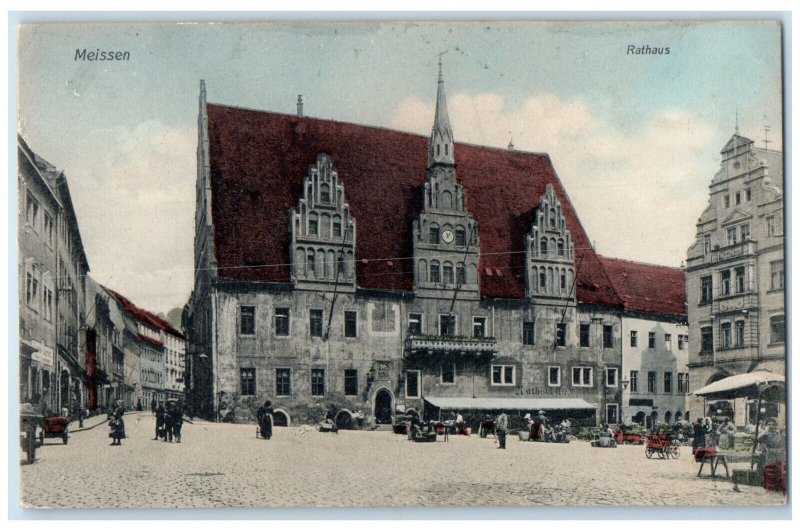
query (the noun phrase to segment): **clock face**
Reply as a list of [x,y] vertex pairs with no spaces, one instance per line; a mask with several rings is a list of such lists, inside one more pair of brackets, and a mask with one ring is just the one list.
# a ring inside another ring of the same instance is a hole
[[454,236],[453,232],[449,230],[445,230],[442,234],[442,238],[445,243],[450,243],[454,240]]

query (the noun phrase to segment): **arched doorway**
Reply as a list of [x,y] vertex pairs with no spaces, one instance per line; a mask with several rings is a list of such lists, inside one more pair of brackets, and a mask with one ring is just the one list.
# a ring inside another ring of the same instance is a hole
[[337,413],[335,419],[336,424],[339,429],[348,430],[354,428],[354,420],[353,415],[348,409],[343,409]]
[[274,426],[286,427],[290,426],[290,418],[287,412],[281,409],[277,409],[273,411],[273,422]]
[[666,412],[664,417],[664,421],[666,424],[670,424],[672,420],[672,415],[670,411]]
[[644,426],[646,421],[645,420],[646,415],[643,411],[639,411],[633,418],[633,421],[637,424]]
[[382,389],[378,390],[374,398],[374,415],[376,424],[392,424],[392,415],[393,397],[390,391],[383,387]]

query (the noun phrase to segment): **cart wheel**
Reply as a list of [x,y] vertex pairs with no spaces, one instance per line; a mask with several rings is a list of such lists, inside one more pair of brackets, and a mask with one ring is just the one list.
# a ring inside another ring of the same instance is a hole
[[671,457],[674,459],[678,459],[680,455],[680,449],[678,445],[672,447]]
[[646,447],[646,456],[648,459],[652,458],[653,453],[654,453],[653,449],[648,447],[647,449]]

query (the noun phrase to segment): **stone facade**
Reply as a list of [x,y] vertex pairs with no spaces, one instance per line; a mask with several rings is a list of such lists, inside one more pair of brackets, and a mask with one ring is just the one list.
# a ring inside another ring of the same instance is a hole
[[[696,388],[728,376],[758,370],[785,374],[786,344],[784,274],[783,173],[782,152],[757,148],[753,141],[739,135],[737,131],[723,149],[720,169],[711,181],[709,204],[697,222],[697,241],[688,250],[686,281],[690,335],[690,376]],[[735,404],[729,404],[739,425],[752,422],[755,416],[754,408],[739,399]],[[710,405],[706,413],[711,415],[718,406]]]
[[[411,213],[405,226],[385,222],[398,216],[388,206],[367,195],[381,193],[398,179],[371,173],[376,157],[387,156],[385,174],[416,154],[392,151],[398,143],[418,145],[417,139],[360,127],[299,117],[263,117],[273,132],[266,132],[257,111],[215,108],[215,118],[222,121],[232,112],[248,114],[253,132],[240,135],[236,125],[210,124],[205,86],[201,81],[198,123],[198,160],[194,290],[184,312],[184,327],[189,333],[187,381],[188,407],[217,420],[250,420],[264,400],[272,400],[280,423],[321,421],[329,404],[362,415],[366,424],[389,424],[396,414],[414,409],[427,417],[453,413],[436,407],[437,399],[463,399],[465,415],[493,414],[489,406],[469,411],[477,401],[538,399],[551,417],[570,417],[588,425],[625,419],[623,376],[624,305],[614,290],[545,156],[511,151],[500,153],[476,146],[470,163],[462,164],[447,113],[444,83],[440,72],[435,113],[423,178],[404,188],[398,204]],[[487,206],[508,202],[507,185],[498,185],[496,196],[468,192],[459,173],[466,171],[473,186],[481,186],[475,171],[493,172],[479,153],[521,170],[520,176],[534,193],[518,200],[520,213],[503,226]],[[298,162],[297,152],[312,144],[328,147],[315,149],[296,184],[268,181]],[[351,184],[359,181],[358,170],[381,181],[367,192]],[[264,147],[248,149],[236,144],[257,136]],[[227,158],[229,152],[250,152],[248,158]],[[383,243],[393,238],[400,242],[389,250]],[[568,397],[577,408],[562,410]],[[331,139],[345,138],[344,148]],[[367,257],[363,250],[384,253]]]

